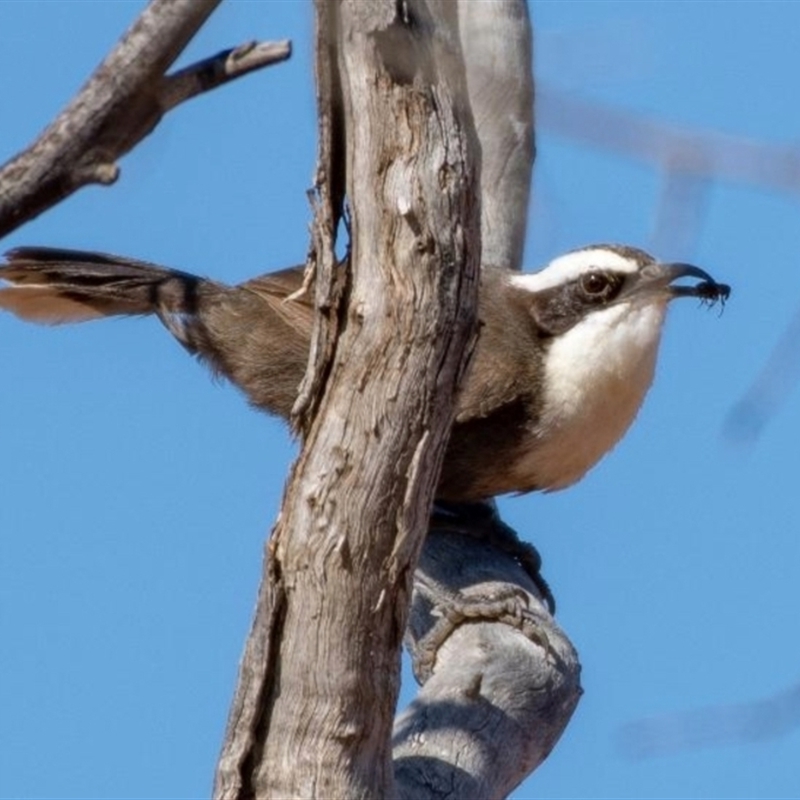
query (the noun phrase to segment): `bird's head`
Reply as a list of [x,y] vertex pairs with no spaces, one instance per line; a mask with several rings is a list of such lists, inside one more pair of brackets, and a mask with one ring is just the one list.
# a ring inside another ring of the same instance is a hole
[[536,395],[537,414],[533,432],[537,444],[521,471],[531,476],[530,485],[548,489],[562,488],[575,481],[619,440],[633,420],[652,381],[662,326],[669,301],[679,297],[695,297],[706,303],[726,302],[731,288],[717,282],[704,270],[685,263],[661,263],[640,249],[616,245],[596,245],[562,255],[538,273],[515,275],[510,280],[512,291],[533,319],[542,364]]
[[[628,246],[603,244],[591,246],[570,252],[554,260],[545,268],[537,273],[517,275],[511,281],[516,286],[534,295],[534,316],[543,333],[558,336],[596,315],[601,318],[590,321],[593,327],[614,327],[639,316],[646,307],[655,313],[647,314],[659,328],[667,302],[678,297],[695,297],[707,303],[726,302],[730,293],[730,287],[716,282],[705,270],[686,263],[661,263],[642,250]],[[686,278],[698,279],[692,283],[677,283]]]

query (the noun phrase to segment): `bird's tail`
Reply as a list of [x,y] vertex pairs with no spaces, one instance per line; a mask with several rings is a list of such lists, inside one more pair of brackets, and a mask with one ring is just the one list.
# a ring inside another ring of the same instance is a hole
[[55,324],[85,321],[105,316],[157,314],[160,318],[192,315],[196,309],[200,289],[205,280],[189,274],[143,262],[95,253],[36,247],[21,247],[4,254],[7,263],[0,265],[0,280],[9,285],[0,288],[0,307],[24,319],[41,323]]
[[117,315],[155,315],[187,351],[199,357],[216,373],[226,377],[245,392],[254,406],[289,417],[307,362],[313,312],[310,303],[285,303],[288,294],[302,288],[303,269],[293,269],[232,287],[186,273],[138,261],[96,253],[43,248],[19,248],[6,253],[6,264],[0,264],[0,307],[30,321],[53,324],[77,322]]

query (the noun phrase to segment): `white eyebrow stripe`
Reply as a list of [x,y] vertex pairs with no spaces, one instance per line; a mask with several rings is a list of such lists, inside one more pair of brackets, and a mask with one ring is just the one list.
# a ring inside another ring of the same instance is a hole
[[590,249],[572,251],[555,259],[539,272],[513,275],[510,280],[512,284],[528,291],[535,292],[562,285],[593,269],[608,270],[632,274],[638,271],[640,265],[636,261],[604,248]]

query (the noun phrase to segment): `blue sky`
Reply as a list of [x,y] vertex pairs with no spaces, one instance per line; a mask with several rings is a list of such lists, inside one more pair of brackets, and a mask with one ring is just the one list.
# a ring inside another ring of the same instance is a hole
[[[281,424],[252,412],[230,386],[216,385],[154,321],[126,320],[47,330],[1,316],[0,335],[0,797],[206,797],[256,593],[263,542],[277,511],[293,447]],[[620,726],[642,718],[769,698],[800,680],[798,601],[800,478],[798,393],[791,395],[750,448],[734,447],[720,435],[725,416],[762,367],[800,302],[800,233],[797,198],[747,186],[713,183],[692,260],[735,288],[722,317],[687,300],[674,306],[667,327],[655,385],[630,435],[579,485],[561,494],[502,499],[504,518],[538,546],[559,604],[558,619],[581,653],[585,695],[564,737],[543,767],[515,792],[515,797],[798,797],[800,731],[749,744],[732,744],[633,762],[614,745]],[[112,189],[88,188],[3,241],[3,250],[22,244],[60,245],[128,254],[232,282],[304,260],[315,137],[308,3],[232,1],[219,10],[184,55],[187,62],[251,38],[292,38],[295,58],[181,107],[122,164],[122,178]],[[799,140],[800,3],[532,2],[537,38],[536,70],[542,83],[682,126],[788,145]],[[0,1],[0,159],[27,145],[70,97],[142,6],[140,2]],[[652,167],[552,136],[543,115],[526,261],[530,269],[571,247],[602,240],[648,246],[659,194],[659,175]]]

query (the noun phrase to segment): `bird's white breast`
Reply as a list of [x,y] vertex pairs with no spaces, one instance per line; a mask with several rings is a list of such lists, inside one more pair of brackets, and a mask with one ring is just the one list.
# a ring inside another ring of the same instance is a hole
[[544,396],[541,416],[533,431],[534,441],[530,452],[516,464],[520,475],[529,475],[537,487],[549,491],[564,488],[575,482],[618,442],[633,421],[653,379],[659,341],[667,302],[650,300],[617,304],[589,314],[573,328],[552,341],[544,363]]

